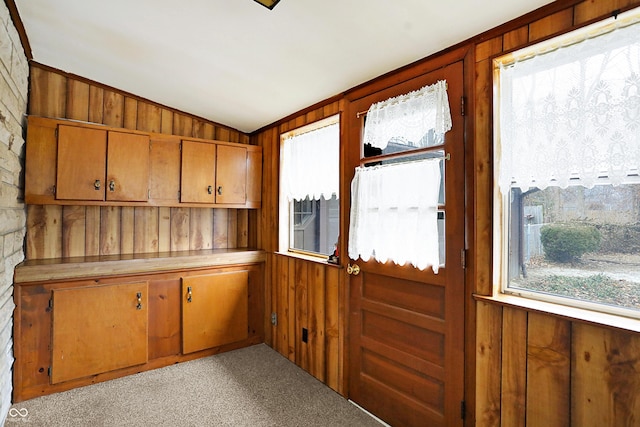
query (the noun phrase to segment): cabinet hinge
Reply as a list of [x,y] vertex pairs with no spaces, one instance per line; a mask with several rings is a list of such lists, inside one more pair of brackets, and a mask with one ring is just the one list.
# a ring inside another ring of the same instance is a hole
[[53,309],[53,300],[54,299],[50,298],[48,304],[49,309]]
[[148,199],[151,199],[150,189],[148,189]]
[[466,406],[465,401],[461,401],[460,406],[460,415],[463,420],[466,418]]
[[58,137],[58,129],[56,126],[54,133],[56,140]]
[[47,372],[48,376],[51,377],[52,370],[51,366],[49,366]]
[[277,326],[277,313],[273,312],[271,314],[271,323],[273,326]]
[[467,255],[467,251],[466,249],[462,249],[461,252],[461,267],[464,269],[466,269],[467,259],[466,261]]
[[461,98],[461,116],[464,116],[465,114],[465,99],[463,95]]
[[54,196],[56,195],[56,191],[57,191],[56,185],[53,185],[52,187],[52,191]]

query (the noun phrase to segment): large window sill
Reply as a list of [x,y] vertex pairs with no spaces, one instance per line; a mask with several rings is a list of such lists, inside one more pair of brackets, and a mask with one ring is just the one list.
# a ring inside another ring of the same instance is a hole
[[589,310],[516,296],[499,293],[493,296],[474,295],[475,300],[504,306],[522,309],[528,311],[553,315],[574,321],[640,333],[640,320],[628,317],[620,316]]

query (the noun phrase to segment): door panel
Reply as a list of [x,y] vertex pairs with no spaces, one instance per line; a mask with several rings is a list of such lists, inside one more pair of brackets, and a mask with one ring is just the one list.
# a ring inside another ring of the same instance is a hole
[[[444,197],[439,208],[444,225],[443,242],[445,263],[435,275],[430,268],[421,271],[410,266],[397,266],[391,262],[383,264],[374,261],[348,260],[360,267],[360,274],[350,276],[350,342],[349,397],[369,411],[394,426],[461,426],[460,405],[464,398],[464,275],[462,263],[464,244],[464,124],[459,105],[463,92],[463,65],[461,61],[352,102],[349,127],[350,141],[360,141],[363,125],[363,117],[357,118],[355,112],[367,111],[371,104],[418,89],[442,79],[446,79],[453,126],[438,149],[450,154],[450,160],[444,161]],[[358,145],[349,150],[362,150]],[[350,158],[361,158],[352,154]]]

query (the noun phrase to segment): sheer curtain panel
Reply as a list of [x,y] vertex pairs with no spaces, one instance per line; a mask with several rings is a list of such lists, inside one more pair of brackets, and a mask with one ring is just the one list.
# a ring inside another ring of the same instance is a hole
[[418,148],[423,146],[423,138],[432,128],[437,135],[442,135],[451,129],[452,124],[447,93],[447,85],[445,81],[439,81],[432,85],[426,86],[418,90],[373,104],[368,111],[366,117],[364,136],[364,143],[382,149],[386,147],[390,140],[397,139],[414,144]]
[[440,265],[437,220],[438,197],[441,177],[440,164],[441,160],[428,159],[416,161],[371,167],[358,167],[351,185],[351,202],[349,240],[349,255],[351,259],[362,258],[365,262],[372,258],[382,263],[392,261],[399,265],[410,264],[422,270],[430,266],[436,274]]
[[283,147],[284,151],[282,169],[282,183],[285,193],[289,200],[304,200],[307,196],[311,199],[318,199],[322,196],[329,200],[333,194],[339,195],[339,124],[337,123],[322,128],[294,136],[285,140]]
[[502,194],[507,194],[510,188],[518,187],[525,191],[533,187],[543,189],[549,186],[567,187],[571,185],[580,185],[590,188],[597,184],[619,184],[638,181],[640,166],[640,24],[619,21],[611,28],[607,28],[604,33],[594,34],[585,31],[580,39],[572,41],[569,47],[550,44],[546,52],[505,64],[499,64],[499,139],[496,144],[499,155],[499,183]]

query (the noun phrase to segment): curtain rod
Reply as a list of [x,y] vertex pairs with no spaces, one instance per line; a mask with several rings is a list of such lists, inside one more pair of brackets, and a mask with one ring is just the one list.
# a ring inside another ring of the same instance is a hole
[[[363,158],[360,162],[360,166],[372,163],[386,161],[384,160],[398,159],[418,154],[414,152],[410,154],[407,152],[402,152],[400,153],[393,153],[397,155],[390,155],[374,156],[367,158]],[[427,160],[444,160],[448,161],[452,158],[449,152],[444,155],[424,158],[420,159],[410,160],[402,162],[381,164],[375,166],[387,166],[395,164],[400,164],[412,163]],[[425,152],[430,152],[428,151],[422,151]]]

